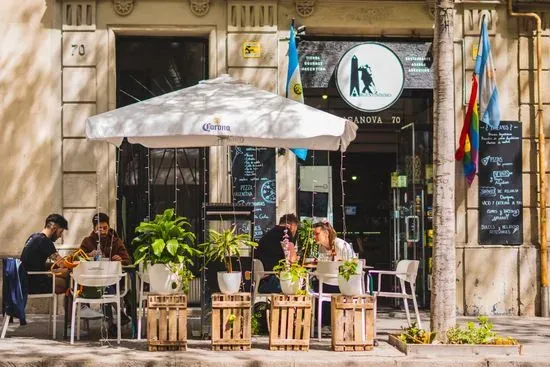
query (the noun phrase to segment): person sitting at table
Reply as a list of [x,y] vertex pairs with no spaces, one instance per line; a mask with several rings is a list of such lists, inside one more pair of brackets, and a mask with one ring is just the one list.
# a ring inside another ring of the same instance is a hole
[[[112,261],[119,261],[124,265],[129,265],[131,260],[127,250],[123,242],[118,236],[115,230],[110,227],[108,214],[103,213],[96,213],[92,219],[93,230],[90,235],[86,237],[82,240],[80,248],[91,257],[101,256],[102,258],[106,258]],[[104,306],[105,315],[110,319],[109,335],[116,335],[116,326],[114,322],[113,314],[111,304]],[[123,325],[128,323],[130,320],[121,306],[121,324]],[[105,289],[106,294],[111,294],[115,292],[115,286],[110,286]],[[98,249],[98,241],[99,243],[99,252]]]
[[323,221],[313,224],[313,233],[315,242],[319,245],[319,258],[335,261],[353,259],[354,253],[352,245],[342,239],[338,238],[335,230],[328,221]]
[[[27,240],[22,251],[21,258],[21,262],[24,268],[27,272],[40,271],[46,271],[46,261],[49,259],[56,262],[62,258],[53,244],[57,239],[62,238],[63,231],[68,229],[68,222],[61,214],[51,214],[46,218],[44,227],[42,231],[31,235]],[[29,282],[28,287],[29,294],[51,293],[52,289],[52,278],[46,275],[33,275],[28,277]],[[56,270],[55,289],[55,293],[61,294],[66,291],[66,279],[68,272],[61,261],[60,268]]]
[[[122,240],[118,236],[114,229],[110,228],[108,215],[104,213],[98,213],[93,216],[92,220],[93,230],[90,235],[83,239],[80,248],[84,251],[91,257],[95,257],[100,255],[113,261],[121,261],[122,265],[129,265],[131,262],[128,252]],[[98,241],[100,251],[98,253]]]
[[[272,271],[274,266],[282,259],[287,258],[290,262],[294,262],[298,261],[298,257],[295,245],[294,246],[299,221],[295,214],[288,213],[280,217],[279,224],[274,227],[263,235],[259,242],[259,245],[255,251],[255,257],[262,262],[265,271]],[[261,293],[280,293],[281,291],[279,279],[275,275],[271,274],[261,280],[258,288]]]
[[[352,259],[354,255],[353,247],[349,243],[342,239],[338,238],[335,230],[328,221],[321,221],[312,225],[314,238],[319,247],[319,261],[335,261]],[[323,306],[322,318],[323,332],[327,332],[327,328],[330,324],[330,308]],[[327,284],[323,283],[323,293],[339,293],[339,287],[336,285]],[[319,285],[317,279],[312,282],[312,287],[315,291],[319,291]]]

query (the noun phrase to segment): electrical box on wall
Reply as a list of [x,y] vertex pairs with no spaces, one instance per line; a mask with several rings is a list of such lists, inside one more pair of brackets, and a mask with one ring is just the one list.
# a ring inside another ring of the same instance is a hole
[[332,166],[300,166],[300,183],[299,190],[302,191],[314,192],[323,193],[328,193],[331,191],[332,179]]

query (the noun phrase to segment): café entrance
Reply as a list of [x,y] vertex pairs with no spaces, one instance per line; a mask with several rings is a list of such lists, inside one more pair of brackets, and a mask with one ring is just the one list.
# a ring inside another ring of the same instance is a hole
[[417,297],[420,306],[429,307],[429,282],[431,267],[433,173],[432,156],[432,90],[404,90],[398,101],[388,109],[371,114],[355,110],[341,99],[336,89],[324,88],[310,88],[304,90],[306,104],[355,121],[358,126],[357,137],[342,156],[339,152],[309,151],[306,162],[299,162],[299,212],[301,217],[328,218],[342,237],[352,244],[359,256],[376,269],[393,270],[400,259],[415,259],[420,261],[417,283]]

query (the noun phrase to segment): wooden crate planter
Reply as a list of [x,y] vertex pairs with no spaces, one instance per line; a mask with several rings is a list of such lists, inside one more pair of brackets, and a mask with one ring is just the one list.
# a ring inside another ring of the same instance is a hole
[[148,347],[149,351],[185,351],[187,347],[187,301],[185,295],[148,295],[147,327]]
[[212,342],[212,350],[250,350],[251,346],[251,297],[250,293],[240,293],[229,295],[218,293],[212,294],[212,322],[211,326]]
[[311,296],[307,295],[278,295],[271,295],[271,302],[269,322],[270,323],[269,332],[269,344],[270,350],[299,350],[308,351],[310,340],[311,310],[312,305]]
[[372,350],[374,339],[374,298],[369,295],[350,296],[334,295],[331,302],[331,317],[332,351],[361,351]]
[[409,344],[402,341],[396,335],[389,335],[388,343],[406,355],[433,357],[445,357],[490,356],[520,356],[522,353],[522,345],[482,345],[452,344]]

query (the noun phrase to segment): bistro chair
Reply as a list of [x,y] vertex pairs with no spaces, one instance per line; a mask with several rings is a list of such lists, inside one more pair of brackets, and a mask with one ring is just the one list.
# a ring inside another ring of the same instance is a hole
[[[117,261],[92,261],[88,262],[81,262],[79,266],[75,267],[72,274],[73,282],[73,296],[71,326],[71,338],[70,343],[74,345],[75,325],[78,340],[80,336],[80,307],[79,303],[96,304],[105,304],[116,303],[117,344],[120,344],[121,336],[121,300],[127,291],[128,287],[126,285],[124,293],[121,293],[120,286],[120,280],[124,277],[127,282],[127,273],[122,272],[121,262]],[[116,294],[104,294],[99,298],[87,298],[81,297],[78,291],[81,286],[88,287],[99,287],[104,288],[115,284]]]
[[253,259],[253,264],[254,270],[253,281],[254,283],[252,289],[252,303],[254,304],[260,301],[268,302],[267,301],[271,293],[259,293],[259,288],[261,279],[263,279],[267,275],[271,275],[276,273],[273,271],[265,271],[263,264],[260,259]]
[[[371,270],[368,272],[373,275],[378,275],[378,285],[374,292],[375,300],[375,304],[377,304],[377,297],[397,298],[403,299],[408,324],[411,326],[411,322],[408,304],[408,299],[412,299],[418,328],[422,328],[416,297],[415,285],[419,266],[419,260],[400,260],[398,263],[395,271]],[[385,292],[381,291],[381,281],[382,275],[387,275],[395,277],[399,282],[400,288],[400,292]],[[409,283],[411,294],[407,293],[406,283]]]
[[[52,331],[52,338],[55,339],[56,337],[57,302],[57,296],[55,292],[55,287],[56,273],[49,271],[28,271],[24,270],[19,259],[12,258],[4,259],[4,267],[8,266],[8,262],[13,262],[11,265],[15,266],[17,274],[19,275],[19,268],[21,267],[25,273],[29,283],[32,282],[32,277],[36,275],[44,275],[51,276],[52,282],[52,291],[48,293],[30,294],[27,295],[27,299],[50,299],[51,301],[49,308],[49,315],[51,322],[51,327],[49,322],[48,325],[49,331]],[[4,316],[3,325],[0,338],[4,340],[11,316],[6,313]],[[18,279],[18,283],[21,284],[22,279]]]

